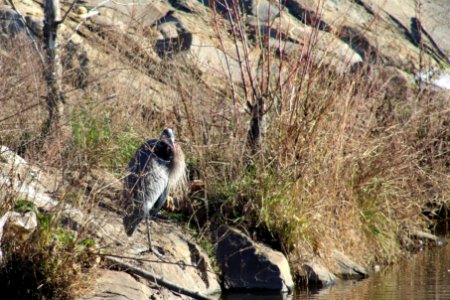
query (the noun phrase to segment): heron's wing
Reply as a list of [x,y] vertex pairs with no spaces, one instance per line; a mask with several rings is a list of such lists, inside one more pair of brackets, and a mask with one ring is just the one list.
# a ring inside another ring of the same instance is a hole
[[150,168],[150,161],[154,155],[153,154],[158,141],[153,139],[154,140],[149,140],[140,146],[133,157],[130,161],[128,165],[128,169],[130,173],[135,174],[139,174],[146,171]]
[[156,215],[161,209],[165,203],[167,198],[168,192],[168,185],[167,185],[163,192],[160,196],[155,204],[152,209],[151,212],[152,215]]
[[144,193],[144,212],[148,214],[155,205],[160,197],[165,193],[168,186],[169,174],[167,167],[164,164],[160,163],[158,159],[151,159],[150,163],[150,167],[148,171],[144,174],[141,187]]
[[152,173],[153,150],[158,140],[149,140],[138,149],[128,165],[129,175],[125,178],[124,185],[124,201],[125,214],[123,220],[126,233],[131,236],[139,224],[143,219],[148,210],[144,210],[147,203],[151,204],[153,195],[147,195],[148,185],[147,181],[154,181],[152,180],[145,180],[145,177]]
[[151,164],[152,157],[152,153],[156,144],[157,144],[157,140],[150,140],[140,146],[140,147],[130,161],[128,165],[128,169],[129,175],[125,178],[124,183],[125,187],[124,192],[125,199],[127,199],[129,206],[133,202],[139,202],[142,206],[143,200],[142,189],[140,188],[141,184],[141,180],[145,173],[149,171]]

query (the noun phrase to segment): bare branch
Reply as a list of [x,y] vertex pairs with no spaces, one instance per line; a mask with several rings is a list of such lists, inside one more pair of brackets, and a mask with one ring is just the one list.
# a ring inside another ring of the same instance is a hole
[[71,4],[69,8],[66,12],[62,19],[58,22],[61,23],[63,23],[67,17],[69,13],[70,13],[74,6],[78,1],[79,0],[74,0]]

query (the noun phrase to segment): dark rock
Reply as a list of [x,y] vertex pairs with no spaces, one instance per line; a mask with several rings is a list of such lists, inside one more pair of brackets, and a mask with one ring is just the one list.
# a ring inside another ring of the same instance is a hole
[[260,244],[254,242],[247,236],[237,230],[227,226],[220,226],[216,233],[217,243],[216,255],[218,263],[222,270],[224,278],[224,284],[226,289],[242,290],[274,290],[286,292],[290,291],[294,285],[287,260],[282,253],[278,252]]
[[1,23],[0,25],[1,31],[9,37],[13,37],[22,32],[25,32],[26,25],[25,24],[17,13],[12,9],[6,6],[2,6],[4,7],[0,7],[0,17]]
[[291,14],[298,19],[303,23],[308,25],[312,27],[318,28],[320,30],[327,31],[331,30],[330,26],[319,17],[316,12],[307,8],[302,5],[302,1],[296,0],[286,0],[284,4]]
[[180,21],[174,16],[170,15],[165,16],[158,24],[157,28],[162,37],[156,41],[155,45],[157,54],[161,57],[169,57],[179,52],[189,50],[192,44],[192,34],[186,30]]
[[30,34],[38,37],[42,37],[43,24],[43,20],[37,20],[29,16],[25,16],[24,19],[15,11],[7,6],[2,6],[0,9],[0,33],[2,33],[9,38],[15,37],[17,35],[21,33]]

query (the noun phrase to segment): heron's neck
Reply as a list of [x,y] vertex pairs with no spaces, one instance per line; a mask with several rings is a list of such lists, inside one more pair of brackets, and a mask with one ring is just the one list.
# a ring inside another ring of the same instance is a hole
[[171,165],[169,169],[169,184],[171,188],[175,188],[175,189],[185,184],[186,180],[185,175],[186,177],[186,166],[185,161],[184,154],[181,149],[178,145],[175,145],[173,153],[173,158],[171,162]]

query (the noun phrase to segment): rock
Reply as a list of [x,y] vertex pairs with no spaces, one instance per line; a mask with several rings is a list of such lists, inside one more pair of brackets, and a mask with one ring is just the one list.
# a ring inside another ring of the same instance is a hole
[[421,1],[419,9],[414,0],[389,1],[381,5],[379,1],[371,0],[363,0],[362,3],[376,14],[386,15],[392,23],[402,30],[408,40],[417,47],[421,43],[425,43],[426,51],[435,52],[430,54],[443,56],[442,58],[447,59],[450,54],[450,39],[448,35],[449,22],[450,18],[450,6],[449,2],[445,0]]
[[418,239],[418,240],[422,242],[422,244],[429,244],[437,246],[442,246],[446,244],[448,242],[444,239],[442,239],[430,233],[419,230],[416,230],[410,234],[412,238]]
[[240,290],[274,290],[286,292],[291,291],[294,285],[290,271],[288,262],[284,255],[261,244],[253,242],[250,238],[237,230],[227,226],[220,226],[216,233],[217,246],[216,251],[216,257],[223,274],[225,287],[231,290],[235,289]]
[[[384,64],[391,65],[409,72],[416,70],[420,67],[420,52],[415,32],[420,32],[417,28],[421,28],[426,53],[422,53],[430,62],[434,60],[441,61],[448,57],[450,40],[444,31],[448,31],[449,9],[448,1],[442,0],[438,4],[433,1],[424,3],[420,15],[421,20],[417,22],[416,18],[417,14],[415,0],[389,1],[381,5],[379,1],[370,0],[356,1],[346,0],[342,1],[290,0],[285,3],[291,14],[311,26],[315,25],[321,30],[336,34],[339,37],[362,56],[366,56],[364,52],[368,51],[369,55],[365,57],[371,62],[374,57],[379,58]],[[436,14],[436,7],[443,7],[442,13]]]
[[205,77],[208,77],[209,75],[214,73],[216,77],[226,78],[231,77],[231,81],[236,82],[242,82],[240,67],[238,61],[233,58],[214,46],[210,41],[210,43],[205,39],[201,39],[197,36],[193,36],[192,45],[188,54],[188,55],[200,70],[205,73]]
[[155,46],[156,47],[156,51],[160,57],[169,57],[182,51],[185,51],[191,48],[192,42],[192,34],[186,30],[180,21],[174,16],[170,14],[165,16],[158,25],[157,28],[159,31],[161,38],[157,39]]
[[354,262],[344,254],[336,250],[333,253],[333,257],[335,261],[337,267],[337,271],[335,273],[337,276],[343,279],[358,279],[367,278],[368,274],[367,270],[363,267]]
[[[35,212],[29,212],[22,214],[17,212],[9,211],[0,218],[0,263],[3,257],[1,244],[5,239],[7,242],[16,241],[23,241],[27,240],[30,235],[34,232],[38,224],[37,217]],[[4,235],[6,237],[4,240]]]
[[128,26],[135,26],[138,24],[144,27],[149,27],[155,25],[155,23],[166,15],[172,10],[169,4],[165,1],[137,0],[126,0],[119,2],[112,1],[105,2],[101,0],[88,0],[83,2],[84,5],[93,7],[98,5],[100,3],[104,3],[97,9],[101,14],[110,18],[114,23],[119,22]]
[[10,38],[11,38],[22,32],[25,32],[26,25],[20,17],[13,9],[5,5],[0,7],[0,20],[2,20],[0,23],[0,28],[3,33]]
[[277,6],[272,4],[267,0],[256,0],[252,1],[248,1],[248,2],[252,2],[251,7],[251,13],[258,18],[259,21],[264,23],[265,22],[269,22],[280,16],[280,10]]
[[190,233],[180,225],[168,220],[151,221],[151,230],[152,246],[164,255],[162,259],[151,253],[143,252],[148,250],[147,229],[143,221],[131,238],[126,236],[121,217],[115,213],[98,207],[92,207],[89,214],[85,214],[84,224],[92,234],[97,244],[103,249],[103,253],[117,256],[126,263],[159,277],[165,279],[178,286],[205,295],[217,295],[221,290],[217,277],[212,269],[210,261],[205,252],[197,246]]
[[144,284],[140,283],[130,275],[124,272],[113,271],[109,270],[99,270],[95,277],[95,281],[93,285],[94,288],[85,295],[78,298],[78,300],[99,300],[103,299],[124,300],[145,300],[150,298],[154,291]]
[[[5,146],[1,146],[0,151],[0,186],[5,187],[0,190],[0,198],[17,200],[18,199],[26,199],[33,202],[38,207],[48,210],[56,206],[58,202],[52,199],[47,193],[48,189],[53,189],[56,184],[56,180],[49,181],[47,175],[45,175],[43,171],[36,167],[29,165],[23,158],[16,154]],[[41,183],[46,182],[46,187]]]
[[320,14],[318,16],[316,12],[317,9],[312,10],[312,5],[308,1],[294,0],[287,0],[283,3],[289,11],[293,16],[297,18],[303,23],[319,29],[325,31],[330,31],[331,29],[329,25],[321,19]]
[[7,147],[5,146],[0,146],[0,163],[5,163],[12,166],[21,164],[25,165],[27,164],[26,160],[21,157]]
[[316,286],[320,286],[322,287],[331,285],[336,283],[338,279],[334,274],[330,272],[327,268],[318,262],[312,261],[313,262],[308,262],[303,265],[303,270],[305,274],[305,280],[308,285]]
[[150,299],[155,300],[169,300],[173,299],[182,300],[191,298],[178,294],[174,294],[169,290],[158,286],[153,283],[144,281],[139,281],[129,274],[125,272],[102,269],[100,269],[95,277],[95,281],[91,290],[80,297],[76,298],[78,300],[101,300],[105,299],[120,300],[146,300]]
[[34,231],[37,227],[37,217],[35,212],[28,212],[24,214],[23,215],[17,212],[10,212],[8,222],[8,226],[9,228],[14,230],[17,235],[28,234]]
[[9,38],[12,38],[21,33],[28,35],[30,32],[30,34],[38,37],[42,37],[43,24],[43,20],[35,18],[31,16],[27,15],[22,18],[18,13],[8,6],[4,5],[5,6],[0,6],[0,33],[2,33]]
[[0,241],[5,232],[4,227],[7,226],[8,230],[7,230],[9,235],[19,238],[23,240],[36,229],[38,224],[37,217],[35,212],[27,212],[23,214],[13,211],[9,211],[0,218]]

